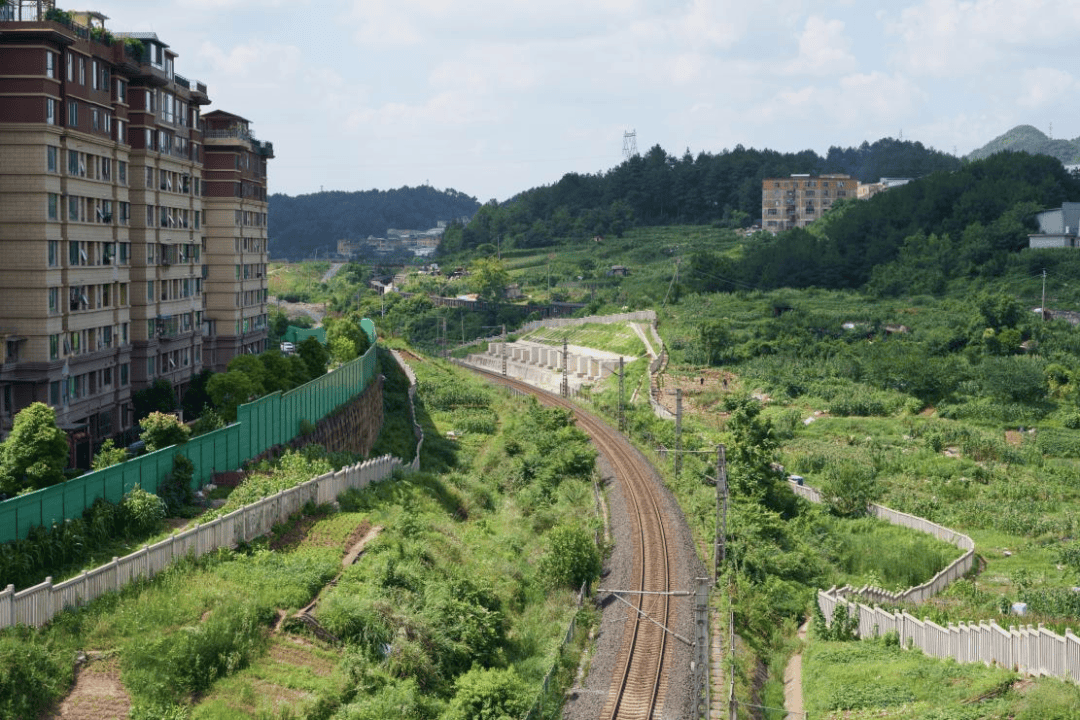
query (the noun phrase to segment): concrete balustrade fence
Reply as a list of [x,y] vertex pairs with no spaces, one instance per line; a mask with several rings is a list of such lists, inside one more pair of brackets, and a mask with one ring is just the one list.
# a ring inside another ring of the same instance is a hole
[[178,559],[191,555],[198,557],[221,547],[235,548],[240,542],[248,542],[269,532],[274,525],[285,520],[309,502],[318,504],[331,503],[345,490],[363,487],[385,479],[404,464],[398,459],[387,455],[320,476],[236,510],[224,516],[181,532],[56,585],[48,578],[41,584],[16,592],[12,584],[0,593],[0,628],[20,624],[40,627],[65,609],[79,607],[110,592],[119,590],[138,577],[153,577]]
[[[921,602],[933,597],[954,581],[966,575],[973,567],[975,546],[970,537],[920,517],[897,511],[871,502],[868,509],[875,516],[892,524],[924,532],[964,550],[961,556],[926,582],[899,592],[894,592],[871,586],[856,588],[846,586],[835,590],[839,596],[858,596],[868,601],[886,604],[913,603]],[[820,492],[815,488],[789,481],[789,485],[795,494],[816,503],[824,502]]]
[[1027,674],[1058,677],[1080,683],[1080,638],[1067,629],[1063,637],[1039,625],[1003,628],[995,622],[960,623],[941,626],[928,619],[918,619],[906,612],[890,611],[845,599],[834,589],[818,592],[818,603],[826,620],[830,622],[837,607],[843,607],[858,618],[858,631],[861,639],[874,638],[894,631],[898,634],[901,646],[918,648],[928,655],[938,658],[952,658],[961,663],[981,662],[988,665],[996,665]]
[[[865,639],[896,631],[902,648],[919,648],[928,655],[938,658],[952,658],[961,663],[981,662],[988,665],[996,665],[1027,674],[1052,676],[1080,683],[1080,638],[1067,629],[1063,637],[1040,626],[1002,627],[995,622],[959,623],[941,626],[928,619],[919,619],[906,612],[885,610],[859,601],[884,604],[915,603],[929,599],[971,570],[974,562],[974,543],[968,536],[919,517],[871,503],[869,508],[874,515],[891,523],[925,532],[965,550],[963,555],[925,583],[897,593],[869,586],[854,588],[847,586],[817,591],[818,605],[827,622],[831,623],[837,608],[842,607],[857,618],[859,637]],[[821,492],[812,487],[788,482],[796,494],[813,502],[822,502]]]

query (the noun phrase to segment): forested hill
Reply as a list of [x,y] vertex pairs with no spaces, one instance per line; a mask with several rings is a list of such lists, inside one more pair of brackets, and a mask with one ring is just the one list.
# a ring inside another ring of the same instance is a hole
[[680,158],[671,156],[658,145],[606,172],[590,175],[570,173],[554,184],[525,191],[501,205],[485,204],[468,227],[458,227],[444,237],[443,252],[452,252],[502,240],[502,247],[540,247],[562,241],[621,232],[630,225],[725,223],[733,227],[747,226],[760,215],[762,180],[769,177],[784,177],[794,173],[847,173],[866,183],[884,177],[921,177],[937,171],[959,169],[960,159],[914,142],[887,138],[855,148],[831,148],[824,157],[810,150],[792,154],[738,147],[717,154],[703,153],[693,157],[688,151]]
[[388,228],[413,229],[434,228],[439,220],[449,221],[472,216],[480,206],[475,198],[451,189],[442,191],[428,186],[384,190],[374,190],[354,192],[331,191],[295,196],[273,194],[268,198],[269,230],[269,250],[272,257],[296,260],[312,256],[317,248],[322,253],[336,246],[339,239],[361,240],[370,236],[385,237]]
[[999,152],[1008,151],[1047,155],[1055,158],[1066,165],[1080,163],[1080,137],[1072,140],[1060,139],[1052,139],[1032,125],[1019,125],[967,155],[967,159],[982,159]]
[[984,160],[970,162],[957,172],[934,174],[880,194],[868,200],[843,202],[807,229],[790,230],[777,235],[757,234],[737,261],[702,252],[691,259],[690,286],[699,291],[732,290],[747,286],[761,288],[792,287],[865,288],[882,295],[940,293],[953,278],[993,277],[1005,270],[1011,255],[1027,246],[1027,234],[1035,229],[1034,215],[1038,210],[1059,207],[1063,201],[1080,201],[1080,181],[1052,157],[1022,153],[998,153]]

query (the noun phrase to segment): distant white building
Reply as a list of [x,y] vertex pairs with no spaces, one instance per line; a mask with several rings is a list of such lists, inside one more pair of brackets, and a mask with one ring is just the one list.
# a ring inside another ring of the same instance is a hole
[[1048,210],[1038,213],[1036,217],[1039,227],[1039,232],[1029,235],[1029,248],[1037,249],[1044,248],[1073,248],[1080,247],[1080,202],[1065,202],[1061,208]]

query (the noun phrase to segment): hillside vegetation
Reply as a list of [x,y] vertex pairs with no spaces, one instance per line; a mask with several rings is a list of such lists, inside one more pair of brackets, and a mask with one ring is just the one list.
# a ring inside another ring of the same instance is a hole
[[317,249],[321,256],[336,251],[338,239],[361,240],[370,237],[385,237],[389,228],[425,230],[436,227],[437,223],[472,216],[480,206],[476,199],[452,189],[441,191],[429,186],[382,191],[376,190],[351,192],[329,191],[296,196],[273,194],[268,197],[269,250],[272,257],[298,260],[311,257]]
[[598,236],[621,235],[634,225],[715,224],[726,227],[746,227],[760,217],[762,178],[785,177],[793,173],[848,173],[863,181],[876,181],[882,176],[922,176],[938,171],[958,169],[960,160],[917,143],[886,138],[857,148],[831,148],[824,158],[809,149],[795,154],[738,147],[718,153],[671,155],[657,145],[643,155],[635,155],[607,172],[588,175],[569,173],[553,185],[531,189],[503,203],[490,202],[483,206],[467,226],[454,226],[445,234],[441,251],[451,253],[499,243],[502,248],[539,248]]
[[1019,125],[992,140],[984,146],[969,153],[966,158],[972,160],[982,159],[999,152],[1025,152],[1031,154],[1039,154],[1051,156],[1066,164],[1080,163],[1080,137],[1072,140],[1062,139],[1052,139],[1040,130],[1030,125]]

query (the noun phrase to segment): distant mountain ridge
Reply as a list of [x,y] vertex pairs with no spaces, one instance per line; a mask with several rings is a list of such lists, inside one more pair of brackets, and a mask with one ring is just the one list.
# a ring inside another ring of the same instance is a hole
[[296,260],[311,257],[318,249],[320,257],[337,246],[338,239],[361,240],[371,237],[384,237],[389,228],[426,230],[435,227],[439,221],[450,221],[472,216],[481,207],[477,199],[452,189],[438,190],[428,185],[387,190],[346,191],[328,191],[296,196],[273,194],[268,199],[269,231],[269,250],[272,257]]
[[1080,164],[1080,137],[1072,140],[1051,138],[1038,129],[1030,125],[1019,125],[994,139],[982,147],[975,150],[965,157],[969,160],[983,159],[995,153],[1006,151],[1015,151],[1046,155],[1056,158],[1064,164]]

